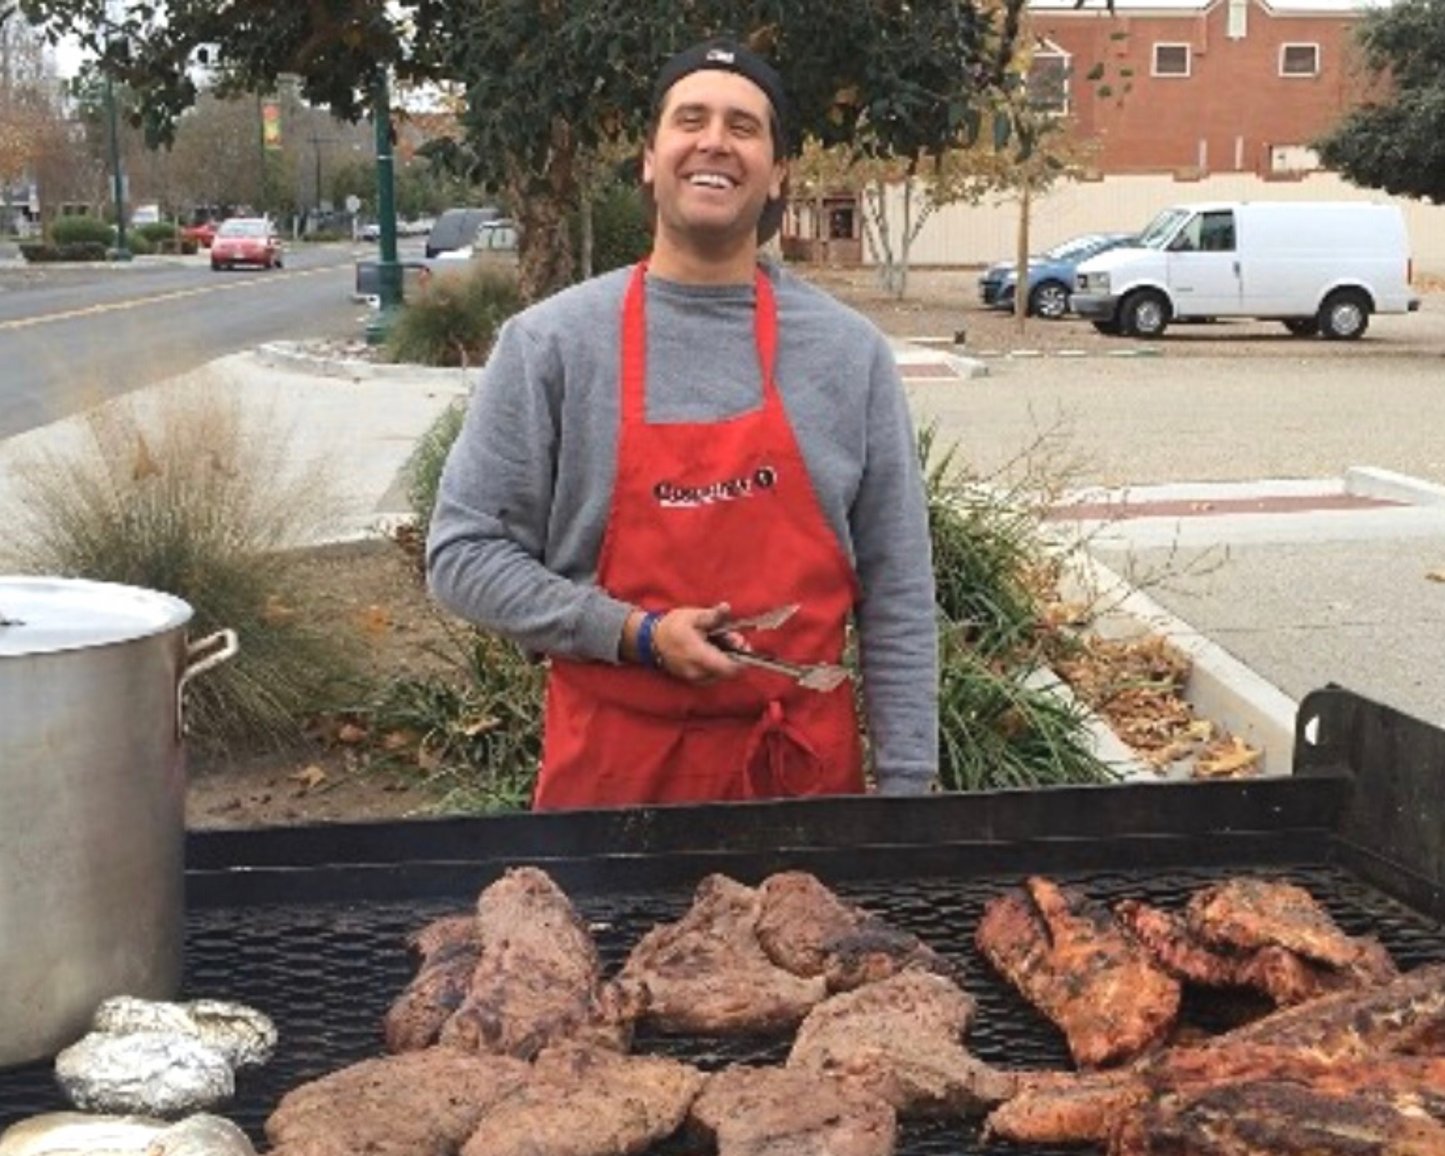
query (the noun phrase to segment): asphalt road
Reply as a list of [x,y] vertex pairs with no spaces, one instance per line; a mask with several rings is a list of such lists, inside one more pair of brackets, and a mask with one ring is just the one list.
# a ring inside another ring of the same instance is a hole
[[198,257],[140,259],[126,266],[0,267],[0,439],[51,422],[108,399],[192,370],[216,358],[272,340],[359,334],[366,309],[351,300],[354,255],[351,246],[294,247],[288,252],[285,270],[212,272],[204,253]]

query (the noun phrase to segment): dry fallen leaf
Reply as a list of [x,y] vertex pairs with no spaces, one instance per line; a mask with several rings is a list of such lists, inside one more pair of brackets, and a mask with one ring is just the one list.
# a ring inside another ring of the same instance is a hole
[[417,733],[406,730],[393,730],[387,732],[382,736],[380,744],[383,751],[394,752],[410,748],[418,741]]
[[269,594],[260,613],[262,620],[270,624],[278,624],[294,619],[298,612],[286,603],[279,595]]
[[314,790],[327,780],[327,773],[317,764],[312,764],[291,774],[287,778],[300,784],[304,793]]
[[1425,576],[1427,580],[1439,583],[1445,583],[1445,568],[1441,568],[1432,571],[1428,571]]
[[375,636],[384,634],[391,628],[393,619],[392,613],[388,607],[377,604],[370,604],[361,613],[361,627],[365,633]]
[[337,742],[346,745],[357,745],[366,741],[368,737],[367,729],[354,723],[345,723],[337,731],[335,737]]
[[150,477],[159,476],[162,472],[161,467],[154,457],[144,436],[138,433],[136,437],[136,455],[133,463],[132,474],[133,480],[140,481]]
[[1205,750],[1196,761],[1194,770],[1197,777],[1210,778],[1228,777],[1252,769],[1263,753],[1235,736],[1231,737]]

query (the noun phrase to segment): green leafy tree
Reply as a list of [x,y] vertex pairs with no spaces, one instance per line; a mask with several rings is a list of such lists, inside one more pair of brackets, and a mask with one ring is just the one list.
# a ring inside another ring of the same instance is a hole
[[703,35],[726,31],[745,39],[784,66],[801,130],[829,145],[852,139],[866,125],[869,155],[905,157],[940,151],[976,115],[979,95],[1000,80],[1011,59],[1023,0],[968,0],[912,5],[893,0],[698,0],[683,5],[659,0],[479,0],[469,3],[339,0],[323,5],[215,4],[208,0],[158,0],[129,6],[112,20],[107,0],[20,0],[25,13],[53,36],[79,29],[82,39],[114,74],[146,94],[146,115],[162,138],[198,94],[195,63],[203,57],[223,91],[267,91],[284,72],[297,75],[302,97],[349,119],[363,115],[388,78],[411,83],[450,79],[466,86],[468,140],[483,169],[477,175],[502,190],[521,223],[520,273],[523,295],[531,300],[570,282],[575,275],[568,216],[581,202],[585,159],[608,141],[643,139],[655,70],[668,55]]
[[1371,96],[1350,111],[1316,146],[1324,163],[1358,185],[1383,189],[1394,194],[1439,201],[1445,197],[1445,0],[1398,0],[1396,4],[1369,12],[1356,34],[1366,72],[1373,82]]

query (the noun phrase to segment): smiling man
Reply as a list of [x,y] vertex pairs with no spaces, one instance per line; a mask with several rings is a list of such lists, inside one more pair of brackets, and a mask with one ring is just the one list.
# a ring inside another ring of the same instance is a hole
[[[914,434],[891,349],[873,324],[759,255],[781,224],[787,189],[790,114],[782,79],[769,63],[739,43],[715,39],[679,53],[659,72],[642,166],[643,188],[655,229],[650,259],[570,288],[510,319],[498,337],[444,471],[427,549],[430,589],[447,608],[550,659],[543,757],[533,805],[544,809],[862,793],[867,782],[853,686],[815,675],[844,660],[853,627],[874,781],[883,793],[916,794],[930,789],[937,763],[937,643],[930,538]],[[802,669],[763,667],[736,651],[752,647]]]

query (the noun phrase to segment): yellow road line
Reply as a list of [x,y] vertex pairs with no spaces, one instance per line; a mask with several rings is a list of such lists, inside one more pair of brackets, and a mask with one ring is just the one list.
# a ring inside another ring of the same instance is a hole
[[120,301],[94,305],[62,312],[0,322],[0,332],[134,309],[150,305],[218,292],[230,291],[264,285],[274,285],[275,281],[309,276],[334,270],[337,266],[326,266],[312,269],[272,272],[265,279],[237,280],[224,284],[202,286]]

